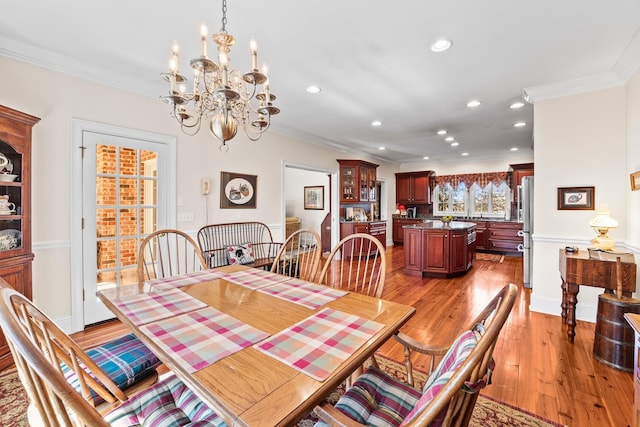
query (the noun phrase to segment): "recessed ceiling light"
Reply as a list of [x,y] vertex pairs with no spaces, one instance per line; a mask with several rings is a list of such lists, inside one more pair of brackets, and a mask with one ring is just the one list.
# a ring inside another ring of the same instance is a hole
[[378,120],[375,120],[371,122],[371,125],[375,127],[381,126],[382,124],[382,122]]
[[522,102],[516,102],[510,105],[511,110],[512,109],[516,109],[520,108],[524,106],[524,103]]
[[428,156],[424,156],[423,159],[423,160],[427,160],[430,158]]
[[472,107],[476,107],[482,104],[480,100],[472,100],[467,103],[467,107],[474,108]]
[[459,142],[452,142],[451,145],[453,147],[455,147],[459,145]]
[[518,122],[513,124],[514,127],[521,127],[526,126],[526,123],[524,122]]
[[455,139],[454,137],[450,136],[448,137],[447,138],[446,136],[445,141],[450,142],[454,141]]
[[438,53],[443,52],[449,49],[452,45],[452,41],[447,39],[439,39],[431,45],[431,50],[434,52]]
[[463,156],[467,156],[470,154],[468,152],[464,152],[460,154]]
[[518,147],[513,147],[509,149],[511,150],[509,151],[518,151]]
[[321,92],[321,88],[315,85],[312,85],[306,88],[307,93],[316,94],[320,92]]
[[386,147],[382,146],[378,147],[379,150],[386,150]]
[[437,133],[439,135],[443,135],[447,134],[447,130],[441,129],[442,130],[438,130]]

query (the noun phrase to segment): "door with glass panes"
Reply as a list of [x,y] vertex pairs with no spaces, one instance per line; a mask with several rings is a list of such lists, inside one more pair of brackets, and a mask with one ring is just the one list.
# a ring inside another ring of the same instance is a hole
[[168,150],[166,144],[101,133],[87,132],[83,135],[83,250],[84,324],[88,325],[115,317],[97,298],[96,291],[136,283],[137,252],[142,239],[156,229],[166,227],[167,198],[164,166]]

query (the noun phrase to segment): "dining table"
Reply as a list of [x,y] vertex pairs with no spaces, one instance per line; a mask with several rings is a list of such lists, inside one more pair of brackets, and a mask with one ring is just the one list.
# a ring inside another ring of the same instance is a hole
[[97,296],[128,328],[156,354],[163,364],[188,386],[230,426],[293,426],[365,363],[381,345],[396,333],[415,312],[413,307],[241,265],[230,265],[222,267],[98,291]]

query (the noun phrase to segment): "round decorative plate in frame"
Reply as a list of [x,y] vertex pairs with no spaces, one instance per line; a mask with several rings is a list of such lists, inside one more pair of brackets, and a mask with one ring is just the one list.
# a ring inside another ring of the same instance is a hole
[[234,204],[241,205],[245,204],[250,201],[253,197],[254,191],[253,187],[250,182],[243,178],[234,178],[229,181],[225,187],[225,194],[227,198],[230,202]]

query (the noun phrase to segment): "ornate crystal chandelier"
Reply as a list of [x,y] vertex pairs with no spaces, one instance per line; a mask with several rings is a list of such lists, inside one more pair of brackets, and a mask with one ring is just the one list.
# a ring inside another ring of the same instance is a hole
[[235,38],[226,32],[227,10],[226,0],[222,0],[222,27],[219,33],[213,34],[212,38],[218,47],[218,63],[213,61],[207,57],[207,28],[203,24],[201,28],[201,55],[189,61],[194,73],[192,92],[186,93],[186,79],[178,70],[178,45],[174,43],[169,62],[169,72],[161,74],[170,86],[169,95],[161,96],[163,100],[173,106],[172,116],[176,118],[184,133],[194,135],[199,131],[203,121],[209,121],[208,125],[212,134],[221,141],[220,150],[228,151],[227,142],[235,137],[240,122],[250,140],[257,141],[270,125],[271,116],[277,114],[281,111],[271,104],[277,97],[270,93],[269,82],[265,65],[262,72],[257,67],[257,48],[254,40],[251,41],[252,68],[250,72],[242,74],[236,70],[230,70],[230,49],[235,43]]

